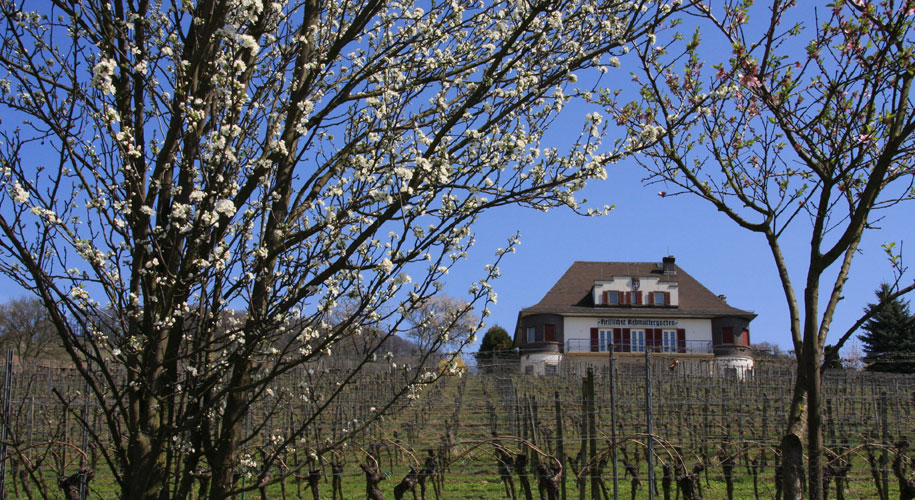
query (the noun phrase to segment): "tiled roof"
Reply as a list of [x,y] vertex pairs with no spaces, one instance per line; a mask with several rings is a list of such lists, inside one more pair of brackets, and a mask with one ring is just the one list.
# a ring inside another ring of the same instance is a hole
[[[621,313],[644,315],[707,317],[735,316],[751,319],[755,317],[755,313],[730,306],[679,267],[673,264],[677,273],[665,275],[659,262],[587,262],[575,261],[544,297],[535,305],[522,310],[521,315],[541,313],[567,314],[582,313],[593,315],[617,315]],[[644,306],[594,306],[591,291],[595,281],[609,280],[615,277],[643,277],[658,276],[662,282],[674,281],[678,283],[678,294],[679,306],[672,308]]]

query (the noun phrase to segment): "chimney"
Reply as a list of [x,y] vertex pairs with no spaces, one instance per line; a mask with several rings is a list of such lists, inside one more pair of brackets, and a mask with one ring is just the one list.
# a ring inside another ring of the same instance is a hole
[[724,303],[727,303],[727,299],[726,295],[718,295],[718,299]]
[[671,255],[663,258],[662,260],[663,274],[666,275],[676,275],[676,269],[674,264],[675,262],[675,257]]

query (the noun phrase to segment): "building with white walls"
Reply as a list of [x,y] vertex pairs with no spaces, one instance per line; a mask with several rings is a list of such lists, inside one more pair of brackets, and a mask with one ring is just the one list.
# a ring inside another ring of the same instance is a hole
[[574,262],[561,278],[538,303],[519,312],[514,335],[514,345],[520,349],[522,373],[548,375],[555,372],[562,363],[602,363],[611,351],[622,362],[643,359],[646,350],[677,360],[670,365],[675,368],[682,360],[684,369],[733,373],[741,377],[753,368],[753,360],[750,349],[749,324],[756,315],[749,311],[730,306],[723,295],[716,295],[676,265],[674,256],[667,256],[660,262]]

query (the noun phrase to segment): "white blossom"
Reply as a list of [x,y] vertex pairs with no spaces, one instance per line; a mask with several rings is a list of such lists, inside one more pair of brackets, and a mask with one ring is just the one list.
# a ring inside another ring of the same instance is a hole
[[256,40],[252,36],[245,34],[239,34],[237,37],[239,44],[245,49],[251,52],[257,52],[260,48]]
[[17,180],[13,186],[13,197],[14,201],[18,203],[23,204],[27,203],[29,199],[29,195],[28,191],[23,188]]
[[[214,429],[240,433],[238,443],[251,442],[237,420],[227,421],[227,393],[298,404],[307,412],[337,407],[351,388],[323,363],[328,355],[353,354],[345,339],[365,340],[365,361],[385,351],[381,339],[400,318],[429,328],[421,362],[390,354],[377,362],[402,376],[403,384],[389,392],[417,398],[424,384],[462,371],[455,362],[435,366],[440,359],[456,358],[490,310],[475,307],[495,302],[500,260],[515,249],[515,240],[493,254],[481,252],[493,265],[463,272],[483,211],[520,204],[544,211],[557,206],[577,208],[576,194],[590,180],[605,177],[610,128],[594,107],[605,105],[603,89],[573,89],[580,82],[601,85],[596,68],[640,40],[630,40],[627,25],[639,26],[638,34],[654,31],[659,8],[650,3],[646,13],[584,3],[534,11],[524,1],[382,3],[362,20],[360,2],[293,3],[257,0],[225,0],[223,16],[202,16],[193,0],[150,4],[141,18],[129,4],[123,10],[90,0],[78,18],[56,20],[23,11],[9,24],[25,42],[12,45],[0,64],[0,96],[18,116],[0,123],[0,137],[22,136],[24,156],[0,164],[11,235],[42,236],[10,247],[6,272],[21,283],[30,278],[29,261],[42,267],[42,290],[53,290],[64,315],[78,310],[92,327],[86,351],[108,353],[92,371],[105,404],[117,409],[131,397],[155,402],[165,462],[184,463],[181,454],[194,453],[181,423],[189,408],[203,408],[194,417]],[[471,298],[431,319],[413,316],[441,297],[447,281],[456,291],[470,287]],[[275,461],[302,440],[303,428],[283,428],[263,441]],[[394,400],[366,401],[370,422],[345,420],[346,432],[355,431],[401,406]],[[263,472],[259,454],[231,449],[227,465],[246,473]],[[159,366],[125,372],[125,364],[143,353],[167,353],[166,381]],[[583,135],[560,152],[552,134],[562,127]],[[115,455],[127,444],[119,430],[105,435]],[[286,375],[300,377],[291,386],[273,385]],[[202,44],[191,36],[197,29],[211,37]],[[203,406],[201,389],[215,398]],[[246,387],[234,386],[236,369]],[[107,368],[118,368],[117,376],[105,378]],[[10,156],[14,145],[0,146]]]
[[214,207],[215,211],[227,217],[231,217],[235,214],[236,210],[235,204],[230,200],[226,199],[222,199],[217,201]]
[[93,76],[90,84],[95,88],[100,90],[105,94],[113,94],[115,90],[112,79],[116,65],[115,61],[111,59],[101,59],[93,68]]

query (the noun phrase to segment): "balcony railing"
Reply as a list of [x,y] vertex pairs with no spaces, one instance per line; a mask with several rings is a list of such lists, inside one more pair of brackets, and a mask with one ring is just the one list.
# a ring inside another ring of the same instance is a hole
[[567,339],[565,343],[565,353],[584,352],[608,352],[612,349],[618,353],[640,353],[648,349],[656,353],[687,354],[709,354],[713,353],[711,341],[701,340],[683,340],[665,343],[661,341],[648,340],[644,342],[628,341],[619,342],[615,344],[611,341],[604,341],[589,339]]

